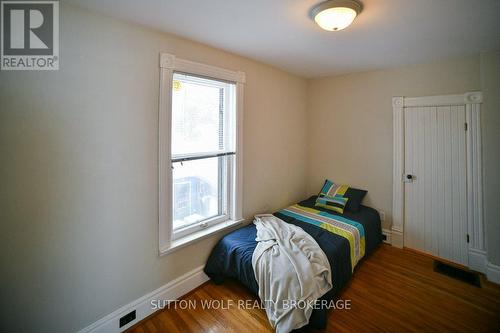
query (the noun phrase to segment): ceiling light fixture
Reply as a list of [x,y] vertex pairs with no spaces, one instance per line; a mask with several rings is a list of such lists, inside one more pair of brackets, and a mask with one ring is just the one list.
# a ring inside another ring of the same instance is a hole
[[330,0],[320,3],[311,9],[311,16],[322,29],[329,31],[338,31],[344,29],[350,25],[358,14],[362,11],[362,4],[356,0]]

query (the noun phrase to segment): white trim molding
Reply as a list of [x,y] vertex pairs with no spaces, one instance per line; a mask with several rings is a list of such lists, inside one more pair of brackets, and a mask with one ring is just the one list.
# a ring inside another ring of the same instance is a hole
[[[154,307],[152,302],[177,299],[209,280],[208,276],[203,271],[204,265],[190,271],[176,279],[151,292],[120,308],[79,331],[77,333],[116,333],[121,332],[129,328],[160,309]],[[134,310],[136,311],[136,319],[121,328],[119,326],[119,319]]]
[[483,273],[486,273],[487,259],[486,255],[486,251],[474,249],[475,248],[470,247],[468,251],[468,267],[472,270]]
[[161,254],[161,248],[165,246],[169,246],[172,238],[172,230],[167,224],[161,222],[170,220],[170,213],[172,209],[172,201],[170,188],[172,187],[171,158],[171,144],[166,144],[171,142],[171,123],[172,119],[170,110],[171,106],[171,97],[173,70],[168,64],[173,64],[175,57],[171,55],[162,54],[160,58],[160,77],[159,108],[159,125],[158,129],[159,133],[158,138],[159,171],[158,202],[159,212],[158,217],[159,253]]
[[[405,141],[404,124],[404,110],[408,107],[464,105],[466,110],[467,142],[467,230],[469,237],[469,247],[468,254],[469,267],[480,272],[487,272],[487,257],[483,216],[482,150],[481,133],[481,122],[480,115],[482,99],[482,93],[476,91],[463,94],[452,95],[417,97],[393,97],[392,101],[393,107],[393,215],[391,231],[392,245],[398,247],[404,247],[404,189],[403,176],[405,171],[404,158],[404,145]],[[494,277],[496,273],[492,273]]]
[[473,91],[475,92],[469,92],[464,94],[464,103],[467,104],[479,104],[483,102],[483,97],[482,92],[478,91]]
[[246,83],[246,76],[244,72],[240,71],[234,71],[200,63],[178,58],[174,55],[165,53],[160,53],[160,68],[174,70],[180,72],[186,72],[192,74],[225,80],[238,83]]
[[382,233],[385,237],[385,240],[382,241],[387,244],[392,244],[392,231],[388,229],[384,229],[383,227],[382,232]]
[[458,105],[477,104],[482,103],[482,92],[474,91],[476,92],[468,92],[464,94],[450,95],[427,96],[423,97],[394,97],[393,99],[403,98],[404,103],[401,103],[401,107],[414,107],[437,106],[451,106]]
[[[482,156],[481,111],[482,94],[479,92],[465,94],[466,118],[468,129],[466,134],[467,148],[467,212],[469,243],[469,259],[474,267],[469,262],[469,267],[485,274],[486,268],[486,251],[485,236],[483,216],[483,193]],[[480,258],[484,255],[484,259]]]
[[[242,222],[243,202],[243,126],[244,86],[246,79],[245,73],[241,71],[234,71],[178,58],[174,55],[166,53],[161,53],[159,62],[160,72],[159,115],[159,152],[159,168],[158,205],[159,209],[158,220],[158,242],[159,256],[164,255],[214,233],[234,226]],[[210,222],[215,226],[213,227],[207,223],[203,226],[204,230],[198,232],[190,230],[184,234],[174,234],[172,228],[172,173],[171,132],[172,80],[175,72],[189,74],[213,79],[234,84],[235,106],[234,125],[236,132],[234,147],[234,156],[228,166],[231,171],[229,178],[231,179],[228,185],[229,200],[233,200],[228,204],[228,213],[223,220]]]
[[405,97],[393,97],[392,103],[393,105],[393,200],[392,223],[391,229],[392,235],[392,245],[399,248],[402,248],[404,244],[403,238],[404,212],[404,184],[402,181],[402,176],[404,172],[404,111]]
[[488,280],[497,284],[500,284],[500,266],[492,264],[493,263],[488,263],[486,267],[486,275]]
[[175,240],[173,240],[166,246],[161,248],[160,251],[161,255],[165,255],[180,249],[200,240],[211,236],[219,232],[226,231],[231,231],[232,228],[235,228],[246,221],[242,219],[240,220],[229,220],[221,223],[215,224],[209,227]]

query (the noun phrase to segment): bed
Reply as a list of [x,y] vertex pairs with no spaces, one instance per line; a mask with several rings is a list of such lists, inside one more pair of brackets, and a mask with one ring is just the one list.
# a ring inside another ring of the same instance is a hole
[[[252,255],[257,244],[256,239],[256,226],[252,223],[228,234],[219,241],[212,251],[207,261],[204,271],[216,284],[223,283],[225,279],[229,278],[238,280],[254,294],[258,295],[258,285],[255,278],[252,263]],[[273,214],[278,218],[300,227],[314,238],[326,255],[330,264],[332,272],[333,288],[320,299],[332,300],[347,285],[353,273],[349,241],[345,238],[321,228],[288,215],[283,210]],[[378,245],[382,242],[381,223],[378,212],[372,208],[361,205],[357,212],[346,211],[342,214],[336,215],[358,222],[363,226],[365,234],[365,258],[376,249]],[[312,314],[309,323],[312,327],[321,329],[326,327],[327,317],[327,309],[315,309]],[[298,205],[332,213],[324,208],[314,207],[317,196],[313,196],[308,199],[298,203]]]

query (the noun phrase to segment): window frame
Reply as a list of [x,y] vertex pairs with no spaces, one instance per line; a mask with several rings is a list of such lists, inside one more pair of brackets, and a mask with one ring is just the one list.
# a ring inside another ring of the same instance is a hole
[[[174,241],[202,229],[208,228],[218,223],[224,222],[231,219],[232,203],[229,199],[230,191],[232,184],[234,168],[232,166],[234,162],[235,142],[235,134],[233,130],[235,126],[236,100],[236,83],[231,81],[215,79],[174,70],[173,77],[173,81],[178,80],[186,83],[207,85],[219,89],[224,89],[224,93],[223,102],[225,106],[223,115],[222,124],[223,128],[222,133],[222,149],[214,151],[206,151],[182,153],[171,153],[172,157],[172,167],[175,172],[175,165],[181,161],[200,160],[211,158],[217,158],[217,162],[218,174],[221,180],[218,184],[219,202],[219,210],[218,214],[176,229],[172,229],[172,238]],[[219,117],[219,125],[221,120]],[[173,187],[175,190],[175,183]]]
[[[159,124],[159,185],[158,189],[159,211],[158,221],[159,227],[159,255],[163,255],[224,229],[229,228],[242,222],[242,184],[243,132],[243,98],[245,79],[245,73],[240,71],[233,71],[213,66],[181,59],[167,53],[160,53],[160,60]],[[230,82],[235,84],[235,117],[234,124],[235,135],[234,154],[225,158],[227,165],[227,171],[229,175],[227,183],[227,201],[227,217],[223,218],[219,216],[205,221],[205,226],[187,233],[180,233],[174,237],[173,228],[173,206],[172,200],[173,192],[171,147],[172,139],[171,133],[172,119],[172,83],[174,73],[182,73],[222,81]]]

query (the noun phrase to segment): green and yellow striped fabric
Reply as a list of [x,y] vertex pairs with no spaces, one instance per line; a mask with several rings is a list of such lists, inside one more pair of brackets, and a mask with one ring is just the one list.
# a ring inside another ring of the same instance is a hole
[[292,217],[300,221],[318,226],[330,232],[343,237],[348,240],[350,248],[351,266],[352,270],[365,254],[365,233],[363,225],[355,221],[353,221],[341,216],[331,214],[311,208],[306,207],[296,204],[279,211],[281,214]]

